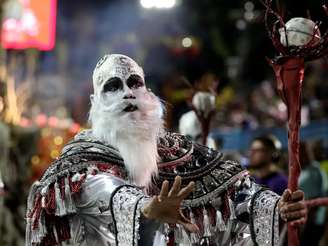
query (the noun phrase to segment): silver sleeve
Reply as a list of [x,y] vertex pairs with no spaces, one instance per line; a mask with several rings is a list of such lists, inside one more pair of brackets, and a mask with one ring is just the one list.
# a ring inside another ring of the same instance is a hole
[[250,233],[254,244],[264,246],[278,245],[279,237],[279,215],[277,206],[280,196],[270,190],[266,189],[252,181],[248,176],[236,187],[235,200],[234,204],[236,216],[239,221],[249,224]]
[[[141,208],[150,198],[146,196],[142,190],[138,187],[129,185],[123,180],[108,174],[99,174],[95,175],[89,175],[82,187],[81,193],[76,197],[77,215],[72,220],[72,235],[73,243],[83,245],[90,245],[94,246],[107,245],[122,245],[127,246],[138,245],[141,238],[147,236],[148,241],[152,240],[151,235],[155,234],[157,228],[157,224],[144,218],[141,214]],[[143,233],[147,230],[147,234]]]

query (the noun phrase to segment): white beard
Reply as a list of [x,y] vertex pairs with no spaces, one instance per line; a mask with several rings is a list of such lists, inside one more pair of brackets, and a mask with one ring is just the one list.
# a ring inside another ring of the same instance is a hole
[[[92,124],[93,135],[102,141],[109,144],[118,149],[123,159],[131,181],[136,185],[148,188],[151,183],[153,176],[157,175],[158,171],[157,164],[158,157],[157,146],[157,140],[159,135],[163,130],[163,122],[162,118],[163,112],[162,106],[159,99],[152,93],[144,90],[135,93],[137,99],[121,99],[122,95],[118,92],[114,99],[110,98],[111,104],[100,102],[99,98],[95,98],[91,106],[89,118]],[[131,112],[121,112],[130,102],[138,106],[138,110]]]

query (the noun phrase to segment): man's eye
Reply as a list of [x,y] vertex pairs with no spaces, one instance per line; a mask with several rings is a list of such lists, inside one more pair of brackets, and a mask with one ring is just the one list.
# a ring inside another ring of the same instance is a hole
[[128,78],[127,82],[127,86],[132,89],[136,89],[140,87],[144,86],[144,83],[141,77],[137,75],[132,75]]
[[103,92],[113,92],[122,88],[122,81],[118,78],[113,78],[108,81],[107,82],[104,86],[103,88]]

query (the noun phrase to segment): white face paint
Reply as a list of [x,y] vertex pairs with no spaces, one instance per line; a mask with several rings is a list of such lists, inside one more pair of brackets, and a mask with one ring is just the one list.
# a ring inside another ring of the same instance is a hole
[[157,138],[163,128],[162,113],[162,107],[159,99],[153,93],[148,91],[145,86],[143,70],[137,63],[127,56],[121,55],[105,55],[98,63],[94,71],[93,78],[94,91],[95,93],[92,97],[92,104],[90,112],[90,120],[92,124],[93,134],[99,139],[112,145],[118,149],[123,158],[132,182],[141,186],[149,186],[152,176],[157,174]]
[[95,94],[98,95],[100,94],[110,79],[117,78],[126,83],[130,76],[133,75],[139,78],[144,86],[144,74],[142,69],[135,61],[130,58],[126,56],[117,54],[111,55],[106,55],[102,58],[101,58],[97,64],[93,74],[93,83]]

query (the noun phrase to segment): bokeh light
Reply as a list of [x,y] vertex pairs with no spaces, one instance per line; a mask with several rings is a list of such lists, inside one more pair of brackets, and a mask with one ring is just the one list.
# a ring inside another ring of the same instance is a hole
[[245,3],[244,6],[245,10],[248,11],[253,11],[254,9],[254,3],[250,1],[249,1]]
[[55,145],[59,145],[63,144],[63,138],[60,136],[56,136],[54,139],[54,141]]
[[154,6],[154,1],[152,0],[141,0],[140,2],[141,6],[148,9],[149,8],[155,7]]
[[60,153],[59,152],[57,149],[53,149],[55,150],[52,150],[50,154],[51,158],[55,159],[56,158],[58,157]]
[[38,165],[40,163],[40,159],[39,156],[35,155],[31,158],[32,165],[33,164],[34,165]]
[[182,46],[186,48],[188,48],[192,46],[192,39],[190,37],[186,37],[182,39]]
[[174,7],[176,3],[176,0],[140,0],[140,2],[141,6],[147,9],[154,8],[162,9],[166,9]]

